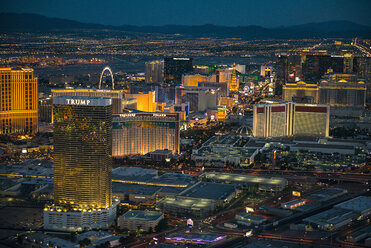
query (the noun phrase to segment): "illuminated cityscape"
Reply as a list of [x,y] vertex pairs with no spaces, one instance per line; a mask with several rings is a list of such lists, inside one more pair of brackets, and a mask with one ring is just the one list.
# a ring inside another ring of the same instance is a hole
[[371,247],[371,23],[370,14],[371,2],[362,0],[312,1],[229,1],[213,0],[191,1],[71,1],[37,1],[14,0],[0,2],[0,155],[0,247],[153,248],[211,247],[245,248],[286,247],[290,248]]

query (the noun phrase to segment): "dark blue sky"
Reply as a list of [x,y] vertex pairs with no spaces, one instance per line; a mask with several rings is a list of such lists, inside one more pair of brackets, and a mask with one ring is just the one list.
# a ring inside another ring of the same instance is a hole
[[268,27],[286,26],[314,22],[337,20],[346,20],[371,26],[371,0],[186,0],[133,0],[129,1],[124,0],[11,0],[0,0],[0,12],[34,13],[52,17],[57,17],[86,22],[115,25],[153,25],[176,24],[190,25],[211,24],[231,26],[244,25],[257,25]]

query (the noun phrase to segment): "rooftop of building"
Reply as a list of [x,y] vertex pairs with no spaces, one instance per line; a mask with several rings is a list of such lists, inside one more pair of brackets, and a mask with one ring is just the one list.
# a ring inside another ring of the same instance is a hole
[[157,155],[168,155],[172,153],[172,151],[167,149],[163,150],[156,150],[152,152],[150,152],[150,154]]
[[221,145],[220,146],[216,145],[212,145],[208,146],[204,146],[199,149],[197,153],[197,154],[202,156],[205,157],[226,158],[227,157],[239,157],[243,159],[246,158],[250,158],[255,151],[257,150],[255,149],[246,149],[246,147],[233,147],[227,146],[225,147]]
[[259,209],[264,210],[266,210],[272,212],[279,213],[285,215],[291,215],[293,212],[291,210],[278,208],[264,205],[264,206],[259,207]]
[[223,200],[225,199],[236,191],[236,189],[235,185],[231,185],[218,183],[199,182],[194,185],[193,186],[186,189],[178,195],[183,196],[184,196],[196,198],[203,198],[217,200]]
[[151,174],[146,174],[142,176],[137,174],[131,175],[126,176],[125,174],[112,174],[113,182],[123,183],[125,184],[144,185],[164,187],[175,187],[184,188],[191,184],[193,179],[192,175],[177,173],[166,173],[160,176],[156,176]]
[[334,225],[339,224],[349,219],[353,219],[357,217],[358,215],[350,211],[342,209],[337,209],[334,208],[327,210],[314,215],[303,219],[304,222],[314,223],[315,224],[323,226],[330,225]]
[[34,71],[34,70],[30,68],[14,67],[8,67],[6,68],[1,68],[0,71],[24,71],[29,72]]
[[301,199],[296,199],[292,200],[281,204],[290,205],[305,202],[305,200]]
[[290,101],[268,101],[264,103],[255,104],[254,107],[258,107],[273,106],[283,106],[290,103],[294,105],[295,106],[314,107],[329,107],[329,105],[323,104],[304,103],[299,103]]
[[125,220],[134,221],[154,221],[162,217],[164,215],[160,212],[152,211],[132,210],[130,210],[124,214],[123,215],[123,216]]
[[212,172],[205,172],[207,173],[203,173],[200,177],[205,177],[203,178],[214,180],[227,181],[237,183],[253,183],[260,184],[279,185],[286,185],[287,181],[286,179],[282,178],[275,177],[269,178],[253,176],[237,174],[226,173]]
[[39,243],[48,244],[48,246],[53,247],[69,248],[74,247],[79,247],[79,244],[60,238],[56,237],[53,237],[42,233],[36,232],[38,233],[33,233],[29,235],[27,235],[27,239],[36,243],[36,242]]
[[114,175],[127,176],[141,176],[145,175],[156,176],[158,175],[158,170],[152,169],[143,168],[139,167],[126,167],[120,166],[122,167],[118,167],[112,170],[112,174]]
[[361,196],[360,196],[344,202],[343,202],[334,206],[337,208],[356,212],[371,211],[371,197]]
[[315,148],[332,149],[350,150],[354,150],[354,146],[341,145],[333,144],[325,144],[307,143],[298,143],[294,145],[296,146],[294,147],[303,148]]
[[94,92],[109,93],[113,93],[121,95],[122,98],[123,92],[122,90],[106,89],[87,88],[66,88],[64,89],[51,89],[52,94],[53,92],[57,93],[62,92]]
[[301,212],[306,212],[314,209],[321,206],[321,204],[317,202],[309,202],[305,204],[297,207],[296,206],[295,210]]
[[148,185],[141,185],[135,184],[123,183],[113,182],[112,185],[112,190],[113,194],[117,194],[119,193],[127,195],[132,194],[147,195],[151,196],[160,191],[161,187]]
[[208,208],[215,206],[215,201],[210,199],[200,198],[194,198],[182,196],[168,196],[162,199],[158,202],[164,204],[177,206],[183,208],[193,208],[197,209]]
[[353,237],[357,237],[361,235],[366,234],[371,235],[371,225],[369,226],[367,226],[357,231],[350,234],[349,236]]
[[341,195],[343,195],[347,193],[347,190],[339,188],[327,188],[329,189],[324,189],[318,192],[312,194],[306,197],[306,199],[317,201],[325,201]]

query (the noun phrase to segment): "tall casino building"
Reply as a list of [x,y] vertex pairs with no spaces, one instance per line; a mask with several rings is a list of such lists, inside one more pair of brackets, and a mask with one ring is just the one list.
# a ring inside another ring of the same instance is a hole
[[117,203],[112,204],[112,163],[111,159],[112,145],[112,99],[100,97],[72,96],[58,96],[53,98],[54,134],[54,204],[46,207],[44,211],[44,229],[68,231],[78,231],[93,228],[106,228],[114,221]]
[[115,157],[119,157],[138,154],[142,155],[157,150],[170,150],[174,154],[179,154],[180,133],[179,128],[179,117],[178,113],[126,113],[122,114],[113,114],[113,148],[112,155]]
[[260,104],[254,105],[253,116],[253,135],[257,137],[268,137],[291,136],[297,135],[300,136],[329,136],[329,115],[330,109],[328,105],[310,104],[303,104],[291,102],[283,102],[281,103]]
[[17,68],[0,68],[0,134],[30,134],[38,132],[38,89],[37,78],[34,78],[33,69]]

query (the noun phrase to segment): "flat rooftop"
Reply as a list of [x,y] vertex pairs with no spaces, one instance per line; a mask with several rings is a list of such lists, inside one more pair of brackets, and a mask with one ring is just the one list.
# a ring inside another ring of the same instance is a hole
[[148,185],[129,184],[125,183],[121,183],[113,182],[112,185],[112,190],[113,194],[122,193],[126,195],[131,194],[149,195],[151,196],[157,192],[161,189],[161,187]]
[[154,169],[148,169],[137,167],[118,167],[114,169],[113,168],[112,173],[113,175],[122,176],[127,176],[125,177],[132,176],[140,176],[147,175],[156,176],[158,175],[158,171]]
[[332,209],[322,212],[304,219],[303,220],[303,221],[316,224],[317,225],[325,226],[328,225],[336,225],[341,223],[349,219],[353,219],[359,216],[359,215],[347,210],[339,209],[332,208]]
[[200,176],[208,179],[222,181],[227,181],[235,183],[244,183],[257,184],[278,185],[286,185],[287,181],[286,179],[282,178],[275,177],[269,178],[252,176],[246,175],[227,173],[209,172],[204,173]]
[[124,220],[135,221],[152,221],[156,220],[162,216],[164,215],[160,212],[152,211],[131,210],[127,212],[122,216],[126,219]]
[[312,194],[305,198],[308,199],[318,201],[325,201],[341,195],[343,195],[347,193],[347,190],[339,188],[328,188]]
[[371,212],[371,197],[361,196],[360,196],[353,199],[343,202],[334,206],[337,208],[338,208],[355,212],[362,212],[360,213],[367,212]]
[[199,149],[197,154],[195,154],[196,156],[211,157],[219,158],[232,157],[238,157],[241,159],[250,158],[252,155],[256,150],[257,149],[248,149],[244,147],[240,147],[224,146],[216,144],[212,145],[206,146],[204,146]]
[[232,185],[217,183],[200,182],[185,190],[178,195],[183,196],[198,198],[203,198],[217,200],[223,200],[225,199],[236,191],[236,189],[235,185]]
[[195,198],[180,196],[177,196],[173,197],[167,197],[163,198],[158,202],[166,205],[170,205],[177,206],[183,208],[197,208],[195,209],[204,208],[209,208],[215,205],[215,204],[214,200],[201,198]]
[[151,154],[166,155],[170,154],[173,152],[170,150],[156,150],[152,152],[149,153]]

